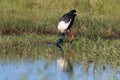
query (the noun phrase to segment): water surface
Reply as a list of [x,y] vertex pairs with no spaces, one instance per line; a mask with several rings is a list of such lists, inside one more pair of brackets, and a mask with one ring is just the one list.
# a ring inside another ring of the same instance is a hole
[[95,64],[93,63],[88,64],[90,65],[85,65],[85,64],[81,62],[79,63],[73,63],[73,70],[72,74],[71,72],[65,72],[58,68],[60,67],[57,66],[57,62],[56,60],[50,61],[44,60],[45,59],[41,60],[33,60],[35,61],[29,60],[13,61],[0,61],[0,80],[120,80],[120,67],[114,68],[110,65],[105,65],[105,66],[98,64],[100,65],[95,66]]

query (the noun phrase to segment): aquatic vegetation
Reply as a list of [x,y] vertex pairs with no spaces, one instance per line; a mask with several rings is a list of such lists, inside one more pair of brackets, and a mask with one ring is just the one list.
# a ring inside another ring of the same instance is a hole
[[[29,58],[37,59],[44,58],[51,60],[57,59],[57,58],[61,57],[61,52],[57,47],[53,45],[51,45],[55,43],[59,36],[49,35],[44,35],[30,34],[26,35],[26,34],[24,35],[16,35],[0,36],[0,57],[3,58],[3,56],[8,56],[9,60],[10,59],[18,57]],[[96,39],[90,39],[83,37],[76,37],[72,45],[73,46],[72,61],[77,62],[81,61],[88,62],[102,63],[106,63],[116,65],[114,66],[120,65],[120,54],[119,56],[120,50],[119,51],[120,43],[120,39],[103,39],[99,37]],[[69,56],[69,47],[70,45],[66,42],[66,38],[64,44],[61,45],[63,49],[64,47],[65,58],[67,59]]]

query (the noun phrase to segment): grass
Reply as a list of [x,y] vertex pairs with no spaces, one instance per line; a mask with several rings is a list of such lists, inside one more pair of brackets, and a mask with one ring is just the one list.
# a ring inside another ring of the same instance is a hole
[[[74,48],[73,49],[73,57],[74,61],[80,61],[78,60],[87,61],[92,61],[102,63],[110,63],[120,65],[120,49],[119,51],[120,45],[120,5],[119,7],[120,1],[118,0],[72,0],[68,2],[67,0],[0,0],[0,52],[1,58],[2,58],[4,54],[5,54],[12,58],[16,56],[20,57],[22,56],[26,58],[30,58],[31,56],[36,58],[40,58],[44,57],[50,59],[55,59],[60,56],[61,52],[54,46],[50,46],[48,43],[52,42],[53,44],[58,39],[58,35],[57,25],[60,18],[64,13],[74,8],[76,9],[78,14],[72,29],[76,35],[77,36],[73,44]],[[64,49],[65,55],[68,55],[69,45],[69,44],[65,42],[62,46]]]
[[[1,57],[6,54],[10,59],[16,57],[22,57],[27,59],[28,58],[34,58],[36,59],[43,58],[50,59],[48,60],[56,59],[61,56],[61,51],[56,47],[49,44],[50,43],[55,43],[55,39],[56,41],[58,38],[58,36],[44,35],[30,34],[28,35],[21,35],[17,36],[15,35],[10,36],[12,35],[6,36],[0,36],[0,53]],[[89,39],[84,37],[78,38],[80,37],[76,37],[74,42],[73,43],[73,51],[72,55],[73,61],[77,62],[79,61],[90,62],[92,61],[96,63],[107,63],[115,65],[120,65],[120,57],[119,53],[120,53],[119,49],[120,45],[120,39],[111,40],[103,39],[99,37],[95,40],[96,39]],[[63,47],[65,53],[65,57],[69,56],[69,52],[68,52],[70,48],[68,47],[70,46],[67,42],[63,42],[65,43],[62,45],[62,49]]]
[[35,32],[36,33],[41,32],[45,30],[51,29],[57,32],[56,28],[59,20],[62,15],[66,12],[74,8],[77,10],[78,14],[74,26],[74,31],[80,33],[77,35],[82,35],[88,37],[102,36],[109,37],[116,37],[120,36],[120,5],[119,7],[120,1],[118,0],[108,0],[110,1],[104,0],[71,0],[70,2],[63,0],[55,0],[57,1],[49,0],[1,0],[0,3],[0,33],[3,34],[18,34]]

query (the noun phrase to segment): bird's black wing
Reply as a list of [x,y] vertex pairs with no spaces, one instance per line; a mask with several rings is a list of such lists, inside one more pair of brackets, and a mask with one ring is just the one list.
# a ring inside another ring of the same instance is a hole
[[69,19],[72,19],[72,15],[71,17],[72,14],[69,14],[68,13],[64,14],[60,20],[61,21],[65,21],[63,22],[67,23],[71,20]]

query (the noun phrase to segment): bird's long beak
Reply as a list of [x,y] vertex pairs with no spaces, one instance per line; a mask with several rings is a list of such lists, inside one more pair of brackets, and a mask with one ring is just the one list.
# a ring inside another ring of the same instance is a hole
[[73,13],[77,15],[77,11],[76,13]]
[[77,12],[73,14],[77,15],[76,16],[78,15]]

